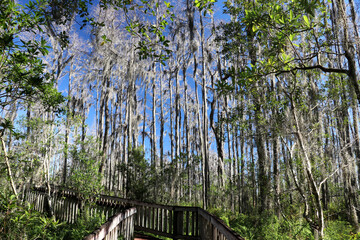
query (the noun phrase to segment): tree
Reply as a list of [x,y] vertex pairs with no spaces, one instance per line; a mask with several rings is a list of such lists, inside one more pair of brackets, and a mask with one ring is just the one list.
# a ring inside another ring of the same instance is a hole
[[[31,2],[24,8],[16,4],[11,0],[5,0],[0,5],[0,84],[1,112],[10,111],[9,107],[16,105],[25,106],[37,101],[41,101],[47,108],[57,108],[64,100],[63,96],[54,87],[54,81],[49,74],[45,74],[45,68],[40,58],[48,53],[46,42],[43,38],[31,40],[26,39],[23,34],[33,34],[37,32],[42,32],[41,25],[45,23],[45,18],[42,17],[41,12],[36,9],[35,3]],[[6,149],[4,137],[7,135],[7,140],[11,139],[11,136],[14,131],[12,123],[3,125],[1,140],[5,159],[7,164],[8,174],[13,192],[17,197],[17,192],[14,183],[8,153],[10,149]],[[5,119],[5,122],[10,120]]]
[[45,23],[41,13],[36,8],[35,4],[31,2],[24,8],[16,4],[11,0],[5,0],[0,5],[0,50],[1,54],[0,63],[0,89],[1,105],[2,111],[12,103],[17,101],[25,105],[30,102],[34,102],[39,100],[49,107],[55,107],[65,100],[58,91],[53,87],[53,80],[50,75],[45,73],[43,64],[40,57],[48,54],[48,48],[44,39],[27,40],[23,34],[36,34],[36,32],[42,32],[41,25]]
[[[305,205],[304,216],[314,231],[315,237],[324,238],[324,214],[322,197],[328,194],[325,185],[340,169],[336,168],[330,173],[323,169],[328,163],[328,153],[322,148],[325,137],[323,114],[333,115],[324,109],[331,108],[325,98],[335,98],[332,94],[325,95],[332,91],[334,77],[345,75],[348,80],[340,92],[344,97],[340,98],[346,113],[352,105],[346,103],[348,98],[353,100],[357,97],[358,85],[356,77],[357,67],[355,60],[356,51],[351,51],[358,43],[350,41],[350,33],[356,34],[357,26],[352,22],[351,28],[347,16],[354,17],[354,5],[350,3],[350,14],[346,11],[345,2],[334,2],[330,5],[320,2],[269,1],[259,2],[235,1],[226,3],[227,11],[232,17],[232,21],[222,27],[224,35],[218,39],[224,40],[224,57],[232,62],[218,85],[221,92],[231,95],[243,94],[251,100],[255,125],[255,139],[258,155],[260,199],[262,209],[267,206],[268,179],[269,153],[268,141],[273,140],[273,157],[278,155],[276,139],[280,136],[284,140],[282,145],[295,147],[287,149],[290,155],[287,160],[292,173],[293,180]],[[338,126],[341,156],[341,166],[345,179],[344,183],[347,202],[355,210],[358,201],[354,192],[356,186],[354,164],[350,157],[358,146],[351,142],[347,124]],[[267,127],[271,118],[276,119],[284,114],[294,125],[287,127],[294,132],[289,132],[276,122],[275,128]],[[355,231],[359,230],[356,211],[351,209],[348,213]],[[278,193],[278,174],[274,160],[274,190]],[[299,177],[307,182],[308,186],[302,186]],[[340,17],[341,25],[335,20],[335,16]],[[348,119],[347,113],[340,118]],[[297,167],[292,163],[297,158]],[[306,133],[306,129],[311,129],[311,133]],[[314,150],[320,157],[313,155]],[[322,169],[319,173],[317,169]]]

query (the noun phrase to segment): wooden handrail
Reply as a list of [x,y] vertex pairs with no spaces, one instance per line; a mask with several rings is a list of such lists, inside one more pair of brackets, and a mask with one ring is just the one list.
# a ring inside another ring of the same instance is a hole
[[[213,215],[201,208],[198,208],[198,211],[202,218],[204,218],[212,227],[212,239],[218,239],[217,236],[221,235],[225,237],[225,239],[232,240],[237,240],[242,239],[240,240],[245,240],[245,239],[235,232],[225,224],[217,217]],[[204,238],[201,239],[207,239],[204,235],[209,235],[206,233],[202,233]]]
[[127,239],[132,239],[133,233],[133,228],[129,228],[128,226],[133,226],[133,217],[136,212],[136,208],[130,208],[132,209],[127,209],[124,213],[122,212],[112,217],[104,224],[92,233],[85,237],[83,240],[102,240],[106,238],[106,236],[108,240],[117,240],[119,236],[119,233],[125,234],[124,238]]
[[[119,235],[123,236],[125,240],[132,240],[134,232],[134,217],[136,212],[136,208],[127,209],[123,204],[105,199],[97,203],[97,205],[91,206],[90,216],[97,212],[101,212],[107,218],[111,216],[106,223],[105,223],[92,233],[84,238],[87,240],[100,240],[104,239],[111,240],[117,240]],[[51,199],[54,210],[55,218],[71,223],[75,223],[77,221],[78,217],[83,210],[84,205],[82,202],[82,198],[72,191],[68,190],[62,190],[53,192]],[[46,191],[42,188],[34,188],[34,190],[28,190],[24,200],[34,205],[35,210],[45,213],[47,212],[48,204]]]

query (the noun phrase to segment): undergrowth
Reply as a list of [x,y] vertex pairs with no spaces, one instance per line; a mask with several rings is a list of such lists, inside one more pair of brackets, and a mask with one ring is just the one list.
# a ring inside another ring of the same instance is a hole
[[[247,215],[219,209],[211,209],[210,212],[217,216],[241,236],[247,240],[313,240],[314,238],[313,234],[309,225],[302,217],[298,216],[283,217],[279,219],[278,217],[272,214],[266,213],[258,215],[257,214],[251,215]],[[324,234],[324,240],[353,240],[360,239],[360,234],[353,234],[351,225],[346,221],[344,221],[340,220],[330,220],[326,222],[326,226]]]
[[23,206],[20,201],[17,200],[14,195],[7,195],[1,194],[0,199],[0,239],[5,240],[52,240],[76,240],[81,239],[92,232],[98,227],[105,222],[105,217],[102,215],[96,215],[92,217],[86,216],[85,215],[78,218],[76,224],[69,224],[65,222],[60,222],[52,217],[47,217],[40,213],[34,210],[30,204]]

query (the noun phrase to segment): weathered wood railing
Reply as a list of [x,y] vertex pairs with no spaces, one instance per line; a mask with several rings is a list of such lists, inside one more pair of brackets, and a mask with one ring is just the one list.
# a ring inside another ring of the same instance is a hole
[[132,240],[134,235],[134,217],[136,212],[136,208],[130,208],[122,203],[121,202],[103,198],[97,198],[95,205],[84,206],[84,203],[81,196],[79,196],[76,192],[69,190],[60,190],[56,188],[51,192],[51,196],[48,196],[44,188],[35,188],[27,190],[24,201],[34,205],[34,209],[40,212],[47,213],[50,211],[47,197],[48,199],[50,197],[53,213],[57,219],[71,223],[75,223],[77,219],[82,211],[88,211],[89,216],[94,216],[97,214],[102,215],[109,220],[92,233],[84,238],[84,240],[100,240],[104,239],[109,240],[117,240],[120,235],[126,240]]
[[107,199],[110,201],[116,201],[136,207],[137,211],[135,218],[135,231],[141,231],[158,235],[174,239],[185,239],[208,240],[244,240],[240,236],[223,223],[219,218],[198,207],[192,207],[172,206],[149,203],[109,196],[101,195],[100,199]]
[[119,213],[112,217],[104,224],[92,233],[84,238],[84,240],[104,240],[102,239],[111,240],[118,240],[120,236],[128,240],[133,239],[134,233],[134,216],[136,212],[136,208],[126,209],[125,212]]
[[[244,239],[224,224],[219,218],[198,207],[169,206],[165,205],[149,203],[109,196],[101,195],[96,198],[99,205],[106,206],[108,212],[107,216],[111,216],[114,212],[109,212],[108,207],[112,207],[128,205],[135,207],[137,212],[134,219],[135,231],[141,231],[154,234],[165,237],[176,239],[212,240],[242,240]],[[70,196],[75,196],[77,193],[67,190],[63,192]],[[54,208],[59,209],[68,206],[64,202],[60,207]],[[62,214],[64,220],[69,219],[66,214]],[[66,210],[67,213],[71,213],[75,210]],[[38,201],[37,205],[41,205],[42,201]],[[70,209],[78,209],[78,207],[73,207]]]
[[[54,214],[57,219],[71,223],[76,223],[77,218],[84,209],[84,202],[82,197],[78,195],[75,191],[54,189],[51,192],[51,196],[47,195],[45,188],[34,188],[27,192],[24,200],[34,205],[34,209],[40,212],[48,213],[50,209],[47,199],[49,196],[51,201],[52,206],[51,207]],[[118,201],[113,201],[109,199],[97,198],[95,205],[88,206],[89,216],[93,216],[96,214],[104,214],[105,218],[108,218],[121,211],[125,209],[125,205]]]

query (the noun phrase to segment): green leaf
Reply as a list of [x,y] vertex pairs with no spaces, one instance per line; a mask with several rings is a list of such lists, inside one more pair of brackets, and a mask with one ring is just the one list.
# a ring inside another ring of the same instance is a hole
[[195,6],[198,8],[200,8],[201,4],[199,0],[195,0]]
[[292,35],[291,33],[289,37],[290,41],[293,41],[294,37],[293,33]]
[[281,17],[280,19],[279,17],[279,22],[282,24],[286,23],[285,22],[283,17]]
[[258,27],[255,25],[252,26],[252,31],[255,32],[258,30]]
[[307,16],[305,15],[303,15],[303,18],[305,22],[305,24],[309,29],[311,25],[310,26],[310,22]]

